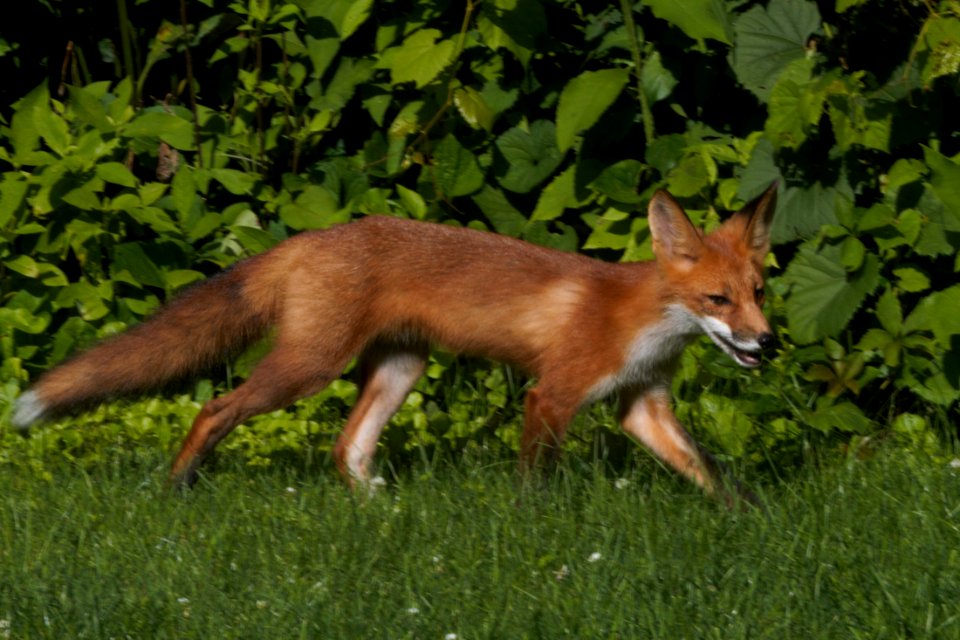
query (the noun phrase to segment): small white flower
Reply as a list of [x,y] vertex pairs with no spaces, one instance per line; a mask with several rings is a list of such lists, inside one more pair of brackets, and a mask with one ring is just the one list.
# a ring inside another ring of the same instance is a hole
[[620,490],[626,489],[631,483],[629,479],[625,478],[618,478],[614,483],[615,489]]
[[561,581],[566,579],[570,574],[570,568],[565,564],[558,569],[554,572],[554,576],[556,580]]
[[177,602],[182,605],[185,605],[190,603],[190,599],[186,597],[179,597],[178,599],[177,597]]
[[416,615],[420,612],[419,608],[415,607],[409,607],[406,611],[408,614],[412,615]]
[[590,554],[588,558],[588,562],[593,563],[597,562],[602,559],[602,554],[599,552],[594,552]]
[[291,494],[295,494],[297,489],[291,486],[289,486],[285,489],[287,493]]
[[268,603],[266,600],[257,600],[255,604],[257,609],[263,609],[267,607]]
[[948,463],[950,468],[955,469],[960,469],[960,458],[954,458]]
[[457,640],[459,636],[455,633],[448,633],[444,636],[444,640]]
[[441,556],[437,555],[433,555],[431,559],[433,564],[439,564],[442,560]]
[[[6,639],[11,637],[11,621],[8,619],[0,619],[0,638]],[[456,638],[455,634],[451,634],[455,636]]]

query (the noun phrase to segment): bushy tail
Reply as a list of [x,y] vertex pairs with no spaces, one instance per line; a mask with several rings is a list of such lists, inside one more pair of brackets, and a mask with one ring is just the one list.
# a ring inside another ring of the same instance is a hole
[[[12,420],[15,427],[25,429],[33,422],[112,397],[146,392],[198,372],[235,354],[264,335],[273,321],[274,300],[252,300],[247,284],[255,258],[193,287],[164,307],[144,323],[95,346],[48,371],[17,402]],[[276,291],[269,287],[257,287],[258,291]]]

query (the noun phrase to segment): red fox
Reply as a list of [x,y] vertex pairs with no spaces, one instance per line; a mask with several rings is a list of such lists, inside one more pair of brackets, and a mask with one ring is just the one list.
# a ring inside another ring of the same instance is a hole
[[669,192],[658,190],[649,203],[648,214],[655,261],[613,264],[481,231],[387,217],[373,217],[319,231],[301,233],[184,292],[145,322],[47,371],[16,403],[12,424],[23,430],[38,420],[111,397],[147,391],[229,357],[274,329],[274,346],[240,387],[202,407],[173,464],[170,477],[175,484],[192,484],[201,462],[232,429],[252,416],[282,408],[327,386],[357,356],[360,394],[333,451],[337,467],[351,485],[368,483],[380,432],[424,371],[430,346],[507,362],[535,376],[538,384],[526,394],[520,468],[527,471],[541,458],[555,456],[571,420],[583,404],[618,392],[621,427],[671,466],[709,491],[729,499],[718,465],[687,433],[670,410],[670,381],[680,354],[693,337],[705,333],[742,367],[757,367],[776,341],[761,308],[764,300],[763,264],[767,251],[777,188],[776,184],[708,235],[701,234]]

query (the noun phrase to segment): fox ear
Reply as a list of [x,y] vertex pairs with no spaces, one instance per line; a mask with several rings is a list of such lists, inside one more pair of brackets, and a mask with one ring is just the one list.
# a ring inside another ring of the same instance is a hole
[[660,189],[655,192],[649,204],[648,211],[649,226],[653,242],[653,250],[658,259],[688,267],[699,259],[702,246],[702,235],[694,226],[678,202],[666,190]]
[[735,229],[747,248],[752,254],[755,261],[762,264],[770,248],[770,236],[773,217],[776,207],[779,181],[775,181],[771,186],[758,197],[751,201],[724,223],[724,227],[728,225]]

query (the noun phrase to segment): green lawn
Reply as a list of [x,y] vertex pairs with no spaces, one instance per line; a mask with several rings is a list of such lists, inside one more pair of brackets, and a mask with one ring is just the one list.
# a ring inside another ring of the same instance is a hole
[[107,461],[90,473],[64,465],[48,482],[9,463],[0,467],[0,638],[454,638],[786,638],[837,638],[960,637],[960,472],[944,462],[887,454],[759,487],[769,511],[729,512],[651,463],[620,479],[574,460],[536,488],[518,486],[510,461],[487,464],[466,461],[414,467],[369,500],[348,493],[330,471],[283,468],[260,470],[223,462],[186,495],[165,492],[162,485],[167,460],[141,456]]

